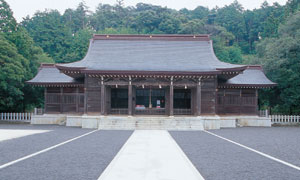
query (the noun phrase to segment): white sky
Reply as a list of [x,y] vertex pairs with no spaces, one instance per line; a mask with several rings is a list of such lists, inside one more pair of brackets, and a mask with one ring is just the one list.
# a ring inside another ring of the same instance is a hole
[[[28,15],[32,16],[38,10],[42,11],[46,9],[56,9],[63,13],[65,9],[70,8],[76,8],[77,6],[82,0],[6,0],[10,6],[14,13],[14,17],[20,22],[22,18]],[[200,5],[206,7],[211,8],[209,9],[216,7],[214,6],[223,7],[224,5],[228,5],[235,0],[124,0],[124,6],[133,6],[140,2],[147,3],[164,6],[178,10],[183,8],[192,9]],[[237,0],[242,4],[245,9],[252,9],[259,8],[264,1],[265,0]],[[114,0],[85,0],[86,3],[90,10],[94,11],[96,6],[100,3],[105,4],[109,4],[113,5],[117,2]],[[270,4],[274,4],[272,3],[277,2],[282,5],[286,3],[287,0],[266,0]]]

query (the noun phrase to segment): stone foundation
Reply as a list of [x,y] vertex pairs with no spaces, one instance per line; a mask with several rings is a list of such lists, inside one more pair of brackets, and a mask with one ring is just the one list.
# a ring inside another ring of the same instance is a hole
[[62,124],[66,123],[66,126],[71,126],[75,127],[103,129],[110,130],[108,129],[121,130],[148,129],[180,130],[204,130],[226,128],[234,128],[237,126],[254,126],[271,127],[271,119],[269,118],[254,116],[195,116],[187,117],[189,116],[175,117],[171,116],[167,117],[161,116],[99,116],[81,115],[83,116],[75,115],[52,115],[46,114],[44,115],[34,115],[32,118],[31,124]]

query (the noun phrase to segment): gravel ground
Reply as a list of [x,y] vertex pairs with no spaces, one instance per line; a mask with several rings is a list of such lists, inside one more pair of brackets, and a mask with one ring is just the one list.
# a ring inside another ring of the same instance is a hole
[[0,161],[0,165],[1,165],[25,156],[41,150],[65,141],[81,135],[93,130],[87,129],[75,128],[62,126],[50,125],[35,125],[9,124],[5,125],[1,124],[0,129],[18,129],[27,130],[31,129],[38,130],[52,130],[49,132],[43,133],[30,135],[14,139],[1,141],[0,144],[0,155],[1,153]]
[[0,180],[13,179],[15,180],[19,179],[42,180],[69,179],[75,180],[78,179],[97,179],[114,157],[132,133],[132,131],[98,131],[91,134],[49,151],[20,162],[0,170]]
[[[210,180],[243,179],[268,179],[272,180],[293,179],[300,179],[300,172],[287,166],[269,159],[243,148],[216,137],[204,132],[194,131],[172,131],[170,133],[198,170],[205,179]],[[263,144],[263,142],[259,142],[265,138],[256,130],[260,128],[238,128],[234,129],[228,129],[215,131],[211,131],[221,135],[222,131],[230,132],[236,136],[244,136],[244,138],[254,139],[256,143]],[[250,136],[256,136],[257,138],[245,136],[247,131],[252,132]],[[269,145],[269,149],[276,148],[276,144],[275,146],[270,143]],[[271,128],[265,130],[268,131],[272,131]],[[243,135],[243,129],[245,129],[245,134]],[[272,138],[272,133],[269,134]],[[294,151],[289,152],[293,153]]]
[[258,128],[254,128],[244,127],[245,128],[227,129],[215,130],[211,131],[211,132],[229,139],[260,151],[277,158],[288,162],[300,167],[300,127],[283,127],[261,128],[263,127]]

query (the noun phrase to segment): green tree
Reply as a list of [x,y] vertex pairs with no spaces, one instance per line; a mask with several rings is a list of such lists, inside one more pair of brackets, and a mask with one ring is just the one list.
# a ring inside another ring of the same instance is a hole
[[257,46],[257,50],[258,54],[259,62],[264,65],[265,72],[271,80],[278,83],[278,86],[270,90],[265,91],[266,95],[264,98],[269,104],[275,111],[283,113],[296,114],[300,114],[300,80],[299,82],[300,73],[299,71],[300,67],[300,12],[298,12],[293,15],[289,17],[286,23],[280,25],[279,30],[279,34],[278,38],[268,38],[260,42]]
[[16,30],[17,24],[16,20],[13,18],[13,14],[8,4],[4,0],[0,0],[0,31],[3,32],[11,32]]
[[70,9],[65,10],[64,15],[63,13],[64,22],[66,22],[67,26],[71,28],[72,33],[75,33],[80,30],[83,29],[87,28],[89,21],[88,13],[90,12],[88,9],[88,8],[84,2],[80,2],[76,9],[75,10],[68,8]]
[[22,25],[29,33],[32,38],[33,38],[35,43],[39,46],[57,62],[64,62],[64,57],[68,52],[70,48],[72,39],[72,35],[71,28],[65,25],[62,17],[58,11],[51,10],[53,11],[38,12],[31,18],[27,18],[23,20]]
[[25,75],[26,73],[24,67],[29,67],[29,61],[20,55],[18,53],[16,46],[12,43],[5,39],[5,38],[2,32],[0,35],[0,111],[16,111],[15,108],[18,107],[18,103],[23,100],[23,95],[22,88],[24,87]]

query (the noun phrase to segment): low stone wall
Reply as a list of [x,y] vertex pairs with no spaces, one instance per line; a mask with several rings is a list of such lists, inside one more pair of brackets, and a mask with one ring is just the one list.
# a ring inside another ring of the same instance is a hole
[[238,116],[237,119],[238,125],[241,126],[246,126],[263,127],[271,127],[271,118],[266,117],[250,116]]
[[235,128],[236,126],[237,118],[236,120],[237,116],[220,116],[220,127],[223,128]]
[[171,116],[167,117],[161,116],[96,116],[84,115],[80,116],[72,115],[46,114],[44,115],[34,115],[32,118],[31,124],[62,124],[66,123],[66,126],[80,127],[85,128],[91,128],[108,129],[123,130],[146,129],[154,129],[177,130],[204,130],[226,128],[234,128],[237,126],[252,126],[271,127],[271,119],[269,118],[254,116],[189,116],[191,117],[185,116],[177,116],[175,117]]
[[255,127],[271,127],[271,118],[255,116],[220,116],[221,124],[221,128],[235,128],[236,126]]
[[63,125],[66,121],[66,115],[56,114],[45,114],[43,115],[32,115],[31,120],[31,124],[54,124]]
[[82,119],[82,128],[97,128],[99,127],[99,123],[101,118],[100,117],[92,116],[83,116]]
[[66,118],[66,126],[77,127],[82,127],[82,116],[72,116],[68,115]]

